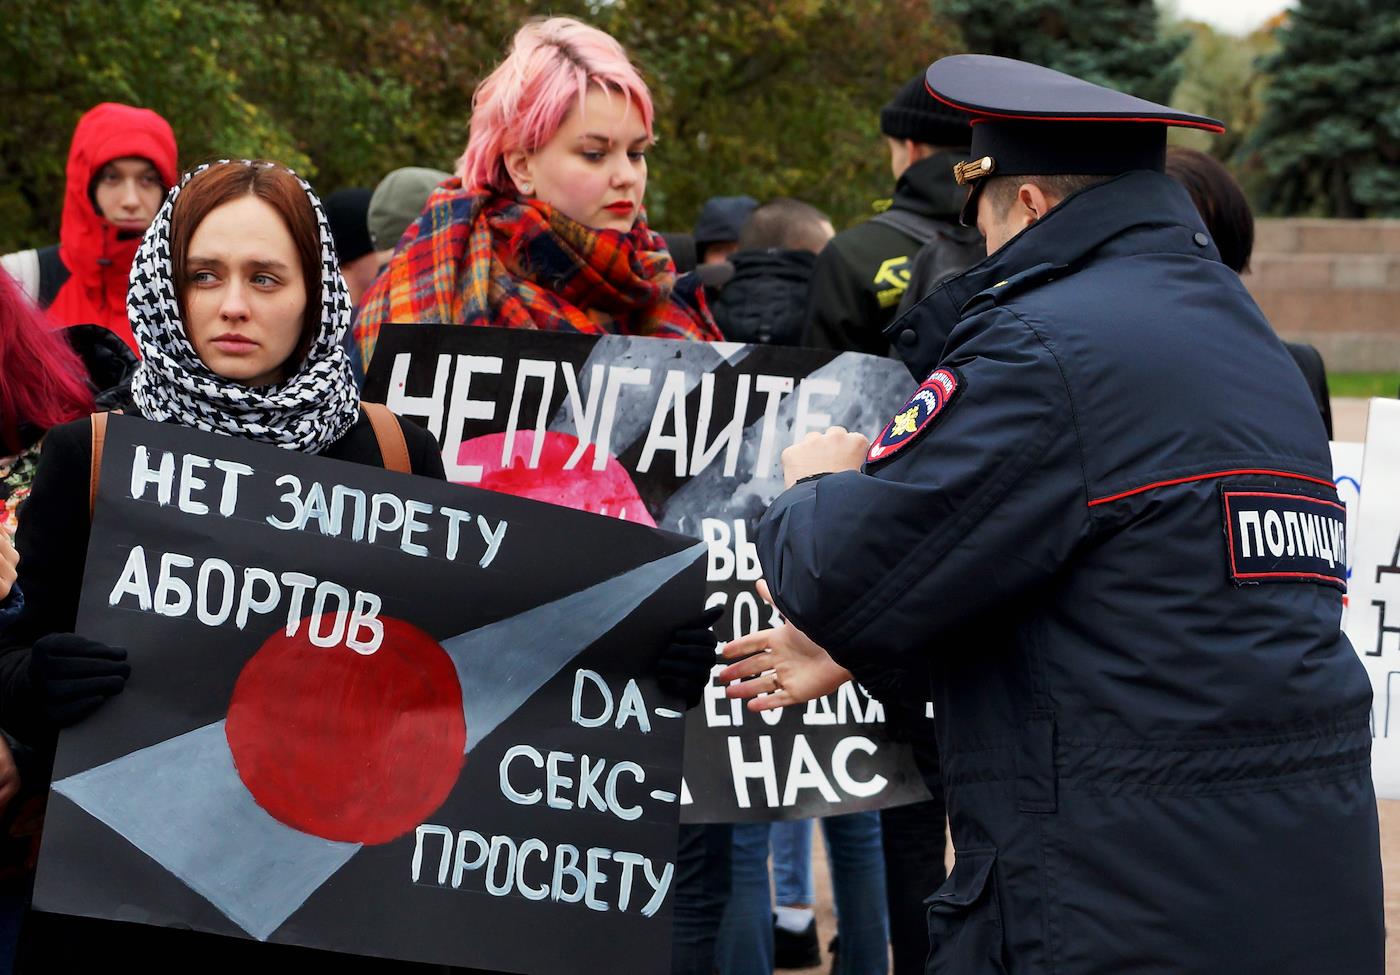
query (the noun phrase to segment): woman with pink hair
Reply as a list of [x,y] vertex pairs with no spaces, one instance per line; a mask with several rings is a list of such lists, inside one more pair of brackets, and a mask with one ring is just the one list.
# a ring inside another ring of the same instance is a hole
[[528,22],[515,36],[508,57],[476,88],[468,144],[455,178],[443,183],[399,242],[392,261],[362,302],[354,335],[363,362],[368,365],[381,325],[391,322],[445,323],[710,340],[722,339],[695,279],[679,279],[661,237],[647,226],[643,206],[647,175],[646,152],[654,140],[651,94],[619,43],[606,33],[567,17]]

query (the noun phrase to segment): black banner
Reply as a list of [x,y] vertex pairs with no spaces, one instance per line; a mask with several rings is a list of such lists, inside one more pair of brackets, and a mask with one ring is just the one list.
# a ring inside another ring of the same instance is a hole
[[124,692],[61,737],[35,893],[35,907],[385,957],[521,972],[668,971],[683,720],[652,679],[654,660],[676,626],[699,610],[704,552],[694,540],[521,499],[114,415],[107,440],[78,630],[129,650],[133,673]]
[[[727,607],[717,630],[723,640],[771,625],[780,617],[753,590],[760,573],[752,538],[757,519],[783,488],[780,458],[783,448],[833,424],[877,435],[916,385],[899,362],[867,355],[806,349],[489,329],[413,325],[383,329],[364,394],[425,425],[441,444],[449,479],[597,512],[697,537],[708,543],[708,603]],[[883,708],[855,684],[801,709],[753,714],[715,685],[688,721],[683,822],[757,821],[827,815],[908,803],[928,796],[907,747],[889,740]]]

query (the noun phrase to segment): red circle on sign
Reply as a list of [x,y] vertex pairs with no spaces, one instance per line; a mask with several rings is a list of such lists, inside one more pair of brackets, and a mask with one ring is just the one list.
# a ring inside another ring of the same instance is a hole
[[383,616],[384,638],[375,653],[361,654],[344,645],[318,647],[309,642],[309,627],[331,628],[329,617],[303,619],[291,638],[282,629],[270,636],[245,666],[235,687],[226,722],[226,737],[239,775],[259,806],[286,825],[334,841],[383,844],[414,829],[442,804],[458,779],[465,760],[466,732],[459,679],[451,659],[433,638],[408,622]]
[[503,463],[503,450],[507,435],[503,433],[483,435],[460,443],[457,464],[464,466],[478,465],[482,468],[482,477],[473,486],[601,514],[656,527],[627,470],[615,457],[607,456],[601,470],[595,470],[596,445],[586,444],[573,468],[564,468],[579,446],[578,438],[558,432],[545,432],[539,442],[539,456],[535,459],[536,437],[533,430],[520,430],[514,434],[509,455]]

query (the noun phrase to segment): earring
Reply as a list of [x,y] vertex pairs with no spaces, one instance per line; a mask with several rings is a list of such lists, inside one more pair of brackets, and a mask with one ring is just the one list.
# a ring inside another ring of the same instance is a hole
[[522,194],[527,195],[532,194],[533,184],[528,182],[522,184],[520,188]]

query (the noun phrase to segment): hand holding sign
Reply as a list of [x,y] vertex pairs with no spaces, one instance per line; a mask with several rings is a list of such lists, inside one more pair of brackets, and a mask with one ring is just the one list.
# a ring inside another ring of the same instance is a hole
[[17,578],[17,567],[19,559],[19,554],[6,532],[0,529],[0,600],[7,598]]
[[121,692],[131,672],[125,649],[111,646],[70,633],[53,633],[40,638],[30,650],[29,679],[34,686],[45,717],[54,727],[63,728],[74,724],[98,708],[110,697]]
[[[747,707],[756,712],[804,703],[834,692],[853,677],[851,673],[833,660],[825,651],[789,622],[784,622],[782,626],[758,631],[730,642],[721,651],[725,658],[739,661],[720,671],[719,680],[727,685],[727,697],[751,699]],[[771,604],[771,596],[765,581],[759,580],[755,586],[763,599]]]
[[819,474],[861,469],[871,442],[864,435],[852,432],[841,426],[832,426],[824,434],[808,433],[804,440],[785,449],[781,454],[785,487],[789,488],[803,478]]

